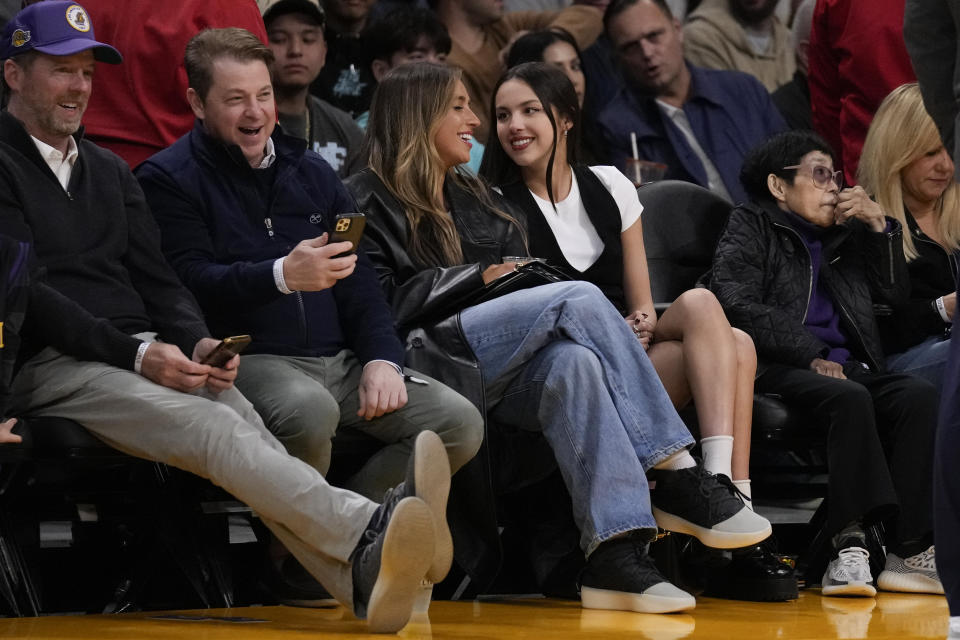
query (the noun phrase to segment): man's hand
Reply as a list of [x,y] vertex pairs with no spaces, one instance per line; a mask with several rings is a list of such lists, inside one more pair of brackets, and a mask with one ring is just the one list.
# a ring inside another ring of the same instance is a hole
[[[239,355],[235,355],[221,368],[209,366],[209,374],[205,383],[208,390],[214,393],[218,393],[226,390],[233,386],[237,374],[239,362]],[[195,346],[192,358],[194,362],[201,362],[220,342],[212,338],[202,338]]]
[[384,362],[371,362],[364,367],[359,386],[359,407],[357,415],[367,420],[392,412],[405,406],[408,399],[403,377],[391,364]]
[[810,364],[810,369],[817,373],[828,377],[840,379],[847,379],[843,372],[843,367],[839,363],[818,358],[814,358]]
[[886,221],[882,210],[878,204],[869,197],[862,187],[857,186],[852,188],[845,189],[837,194],[838,201],[835,211],[837,222],[842,223],[852,218],[858,218],[875,232],[883,232],[886,227]]
[[145,351],[141,366],[141,375],[160,385],[184,392],[190,392],[201,387],[206,383],[212,368],[206,365],[202,365],[187,358],[177,346],[160,342],[153,342]]
[[635,311],[625,318],[625,320],[634,332],[641,344],[644,350],[648,350],[655,330],[656,316],[651,316],[644,312],[640,311]]
[[482,276],[485,285],[503,276],[517,269],[517,262],[505,262],[507,263],[494,264],[489,266],[483,271]]
[[18,443],[22,442],[22,437],[12,433],[12,429],[17,421],[14,417],[0,423],[0,443]]
[[285,257],[283,264],[283,276],[288,288],[294,291],[318,291],[330,288],[338,281],[352,274],[358,257],[355,253],[339,258],[332,257],[351,250],[353,245],[349,241],[327,244],[328,234],[325,233],[318,237],[302,241]]

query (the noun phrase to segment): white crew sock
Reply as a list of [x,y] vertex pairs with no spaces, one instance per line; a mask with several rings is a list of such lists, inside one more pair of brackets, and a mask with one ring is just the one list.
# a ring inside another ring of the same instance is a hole
[[655,469],[673,471],[696,466],[696,461],[685,448],[654,466]]
[[951,633],[956,634],[960,634],[960,616],[951,616],[949,619],[949,628]]
[[734,438],[728,435],[713,436],[705,437],[700,440],[700,444],[703,457],[703,465],[705,469],[715,474],[725,474],[728,478],[732,477],[731,461],[732,457]]
[[752,500],[751,479],[745,479],[743,480],[734,480],[733,483],[741,493],[745,496],[744,501],[747,507],[753,510]]

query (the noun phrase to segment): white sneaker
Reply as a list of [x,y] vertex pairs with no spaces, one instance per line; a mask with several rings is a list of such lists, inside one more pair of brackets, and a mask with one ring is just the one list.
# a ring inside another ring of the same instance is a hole
[[932,544],[926,551],[902,559],[894,553],[887,553],[885,567],[879,576],[877,583],[879,588],[886,591],[940,594],[945,594],[935,566],[935,548]]
[[869,564],[869,553],[866,549],[856,546],[850,546],[840,550],[835,558],[828,564],[822,580],[822,594],[829,596],[865,596],[872,597],[876,595],[876,589],[871,583],[873,579]]

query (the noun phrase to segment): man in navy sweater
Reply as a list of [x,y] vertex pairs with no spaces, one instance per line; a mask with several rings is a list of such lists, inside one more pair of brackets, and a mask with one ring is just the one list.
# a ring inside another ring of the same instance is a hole
[[390,310],[371,264],[362,252],[336,257],[351,250],[350,242],[328,243],[336,214],[356,211],[354,202],[330,166],[301,141],[277,129],[269,66],[272,51],[243,29],[212,29],[199,34],[187,45],[185,61],[190,87],[187,96],[198,119],[192,132],[142,164],[136,173],[161,230],[164,252],[181,279],[197,298],[215,334],[250,334],[253,338],[236,383],[288,450],[325,474],[330,462],[330,440],[339,426],[365,431],[386,444],[345,486],[374,500],[402,479],[414,439],[423,428],[436,431],[445,442],[453,472],[473,457],[482,441],[483,421],[473,404],[443,385],[419,373],[403,376],[403,351]]
[[422,577],[437,564],[434,530],[445,529],[444,512],[450,473],[442,444],[433,433],[420,436],[404,483],[379,505],[353,492],[331,487],[315,469],[288,454],[267,430],[253,408],[233,386],[238,358],[218,368],[201,362],[215,346],[194,300],[162,257],[158,232],[139,187],[122,158],[83,139],[79,125],[88,101],[97,60],[117,64],[122,58],[114,48],[96,41],[87,11],[73,2],[50,0],[27,7],[7,24],[0,39],[3,78],[9,102],[0,119],[0,228],[17,242],[31,243],[39,266],[46,270],[50,295],[41,317],[60,320],[61,329],[23,346],[21,356],[27,358],[14,379],[9,416],[59,416],[75,420],[109,444],[129,454],[174,465],[212,480],[248,504],[330,592],[378,631],[396,631],[408,621]]

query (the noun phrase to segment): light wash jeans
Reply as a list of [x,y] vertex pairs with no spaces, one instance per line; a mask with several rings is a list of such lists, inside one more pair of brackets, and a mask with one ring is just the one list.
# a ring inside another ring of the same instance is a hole
[[944,371],[949,351],[950,339],[942,336],[932,336],[901,353],[887,356],[886,365],[890,372],[904,373],[920,377],[932,383],[938,390],[942,387]]
[[677,414],[642,346],[615,308],[595,286],[581,281],[545,285],[511,294],[462,311],[460,324],[478,360],[488,397],[502,399],[491,411],[496,421],[524,429],[541,429],[553,450],[573,502],[574,518],[581,534],[581,546],[588,556],[601,542],[626,531],[657,528],[651,510],[646,471],[669,456],[693,444],[692,437]]

